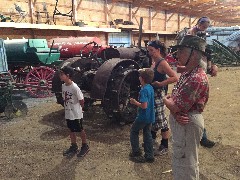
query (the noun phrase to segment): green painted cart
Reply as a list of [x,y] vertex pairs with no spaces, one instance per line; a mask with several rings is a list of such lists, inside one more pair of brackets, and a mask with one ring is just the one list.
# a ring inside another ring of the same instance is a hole
[[60,55],[60,51],[55,48],[49,48],[46,39],[14,39],[10,40],[5,40],[4,42],[6,50],[7,60],[9,69],[15,80],[16,87],[22,88],[26,88],[30,95],[34,97],[47,97],[52,95],[51,90],[52,79],[54,75],[55,71],[55,67],[61,62],[63,62],[59,60]]

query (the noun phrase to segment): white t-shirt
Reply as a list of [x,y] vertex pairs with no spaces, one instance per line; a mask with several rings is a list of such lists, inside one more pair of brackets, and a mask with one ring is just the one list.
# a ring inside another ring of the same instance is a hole
[[76,120],[74,119],[79,119],[83,118],[83,114],[81,104],[80,106],[79,100],[83,100],[84,98],[83,94],[80,89],[77,85],[76,83],[72,82],[72,84],[67,86],[65,83],[62,86],[62,96],[64,100],[65,115],[65,119]]

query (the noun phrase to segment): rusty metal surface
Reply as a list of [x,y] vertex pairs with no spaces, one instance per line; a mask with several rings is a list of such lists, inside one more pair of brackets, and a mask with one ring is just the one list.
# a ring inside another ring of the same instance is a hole
[[[99,51],[98,55],[100,56],[102,50],[104,50],[107,46],[101,44],[101,40],[99,38],[95,37],[71,37],[67,38],[54,38],[49,40],[48,42],[48,46],[51,47],[52,43],[53,43],[53,48],[58,48],[60,51],[60,58],[62,59],[66,59],[71,58],[75,56],[79,56],[81,50],[84,52],[81,52],[85,55],[89,54],[93,47],[93,45],[90,45],[83,49],[84,46],[90,42],[95,42],[99,45],[102,45],[99,47]],[[52,42],[54,41],[54,43]]]
[[135,59],[136,55],[140,50],[139,48],[129,48],[122,47],[118,48],[108,48],[103,51],[102,50],[101,58],[104,59],[108,60],[113,58],[130,59]]
[[103,63],[99,68],[94,78],[92,85],[91,93],[90,94],[91,98],[96,99],[103,99],[106,91],[108,81],[114,68],[121,66],[124,68],[126,68],[130,66],[130,65],[134,65],[134,68],[139,69],[139,65],[134,61],[129,59],[125,59],[113,58],[115,59],[111,59]]

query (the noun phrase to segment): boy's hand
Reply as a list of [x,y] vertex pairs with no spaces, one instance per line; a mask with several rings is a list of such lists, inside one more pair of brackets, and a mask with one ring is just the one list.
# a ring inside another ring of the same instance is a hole
[[130,98],[130,103],[135,105],[137,101],[133,98]]

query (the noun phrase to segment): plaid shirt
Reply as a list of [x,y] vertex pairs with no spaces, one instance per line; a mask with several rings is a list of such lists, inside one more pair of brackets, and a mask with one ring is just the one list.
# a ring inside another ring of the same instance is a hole
[[194,111],[203,112],[204,107],[208,100],[209,94],[209,89],[208,78],[205,72],[202,68],[196,67],[190,72],[184,72],[180,77],[174,89],[173,88],[172,97],[174,102],[177,106],[182,112],[190,112]]

